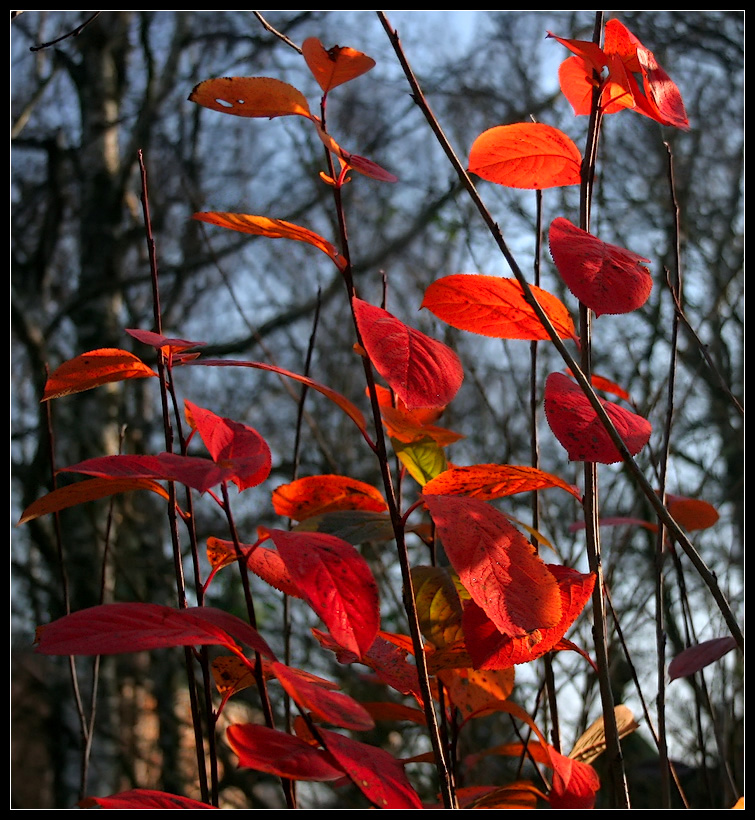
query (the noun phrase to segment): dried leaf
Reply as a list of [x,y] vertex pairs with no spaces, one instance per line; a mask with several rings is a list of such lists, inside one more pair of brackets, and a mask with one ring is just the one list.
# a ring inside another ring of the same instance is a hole
[[275,78],[257,77],[223,77],[206,80],[195,86],[190,95],[189,100],[217,112],[252,118],[272,118],[289,115],[298,115],[312,119],[308,103],[304,95],[291,85]]

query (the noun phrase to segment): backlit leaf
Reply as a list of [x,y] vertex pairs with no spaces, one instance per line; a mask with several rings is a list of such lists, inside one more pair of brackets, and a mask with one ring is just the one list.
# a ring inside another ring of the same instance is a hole
[[737,647],[736,641],[732,636],[712,639],[690,647],[684,650],[670,662],[668,672],[671,680],[689,676],[699,671],[706,666],[716,661]]
[[463,639],[462,620],[462,607],[455,583],[446,567],[414,566],[411,571],[420,628],[424,637],[436,647],[443,647],[454,644]]
[[457,790],[461,808],[472,809],[504,809],[521,810],[536,809],[538,798],[546,799],[544,795],[529,782],[522,781],[499,787],[464,787]]
[[166,647],[216,644],[235,647],[236,643],[227,632],[213,624],[194,616],[190,610],[178,610],[162,605],[143,603],[111,603],[77,611],[37,629],[36,651],[47,655],[103,655],[142,651]]
[[488,181],[511,187],[525,189],[544,189],[552,187],[580,184],[581,178],[580,174],[582,159],[579,149],[567,135],[552,126],[540,123],[517,123],[497,126],[486,131],[475,140],[470,151],[469,162],[469,171]]
[[448,465],[443,448],[434,440],[429,437],[409,443],[405,443],[391,439],[395,453],[410,475],[422,486],[446,470]]
[[453,705],[465,716],[479,711],[492,703],[506,700],[513,690],[515,674],[513,667],[505,669],[489,670],[459,669],[438,671],[437,675],[443,684]]
[[255,430],[248,426],[217,415],[186,400],[185,406],[195,428],[213,459],[219,466],[232,471],[231,481],[236,484],[240,491],[261,484],[268,476],[271,469],[271,455],[269,447],[263,437]]
[[667,507],[670,514],[679,524],[689,531],[706,529],[716,524],[719,519],[719,514],[711,504],[701,499],[696,499],[667,494],[666,499]]
[[362,731],[374,728],[374,721],[368,712],[354,699],[342,692],[334,691],[330,686],[325,686],[311,675],[278,662],[274,662],[270,669],[291,698],[303,709],[312,713],[316,718],[342,728]]
[[133,354],[123,350],[111,348],[102,348],[80,355],[62,364],[48,377],[43,394],[42,401],[48,400],[88,390],[104,384],[135,378],[156,377],[156,373]]
[[[463,435],[447,429],[435,426],[430,419],[435,420],[443,410],[436,408],[422,408],[410,411],[397,398],[397,406],[393,407],[390,403],[380,402],[381,417],[386,430],[390,437],[405,444],[416,442],[428,438],[433,440],[441,447],[445,447],[463,438]],[[391,393],[384,388],[386,393]]]
[[193,341],[177,338],[169,337],[150,331],[126,328],[126,332],[134,338],[146,345],[162,351],[168,354],[180,353],[195,347],[204,346],[206,342]]
[[561,603],[561,616],[558,623],[551,628],[540,629],[528,635],[516,637],[501,633],[481,608],[472,602],[464,608],[463,623],[468,648],[476,669],[504,669],[518,664],[530,662],[558,646],[565,633],[583,610],[592,593],[594,585],[594,575],[580,573],[572,569],[556,565],[546,565],[558,587]]
[[450,403],[459,389],[463,380],[463,370],[457,355],[445,345],[406,325],[387,311],[354,297],[353,307],[362,341],[369,357],[376,369],[400,398],[408,409],[444,407]]
[[217,809],[217,807],[188,798],[156,790],[140,789],[133,789],[105,797],[88,797],[78,803],[78,806],[85,809],[98,807],[102,809],[157,809],[174,810]]
[[580,501],[581,495],[578,489],[554,475],[532,467],[492,464],[472,465],[474,466],[451,467],[427,483],[423,488],[423,495],[464,495],[489,500],[529,491],[539,490],[551,487],[558,487],[568,492]]
[[380,748],[366,744],[327,730],[321,730],[321,734],[326,747],[354,783],[376,807],[384,809],[421,809],[422,805],[419,797],[407,778],[403,765],[389,753]]
[[211,670],[217,690],[222,695],[230,695],[256,685],[256,679],[253,670],[236,655],[218,657],[212,660]]
[[289,84],[275,78],[257,77],[224,77],[206,80],[196,85],[189,96],[189,100],[217,112],[252,118],[272,118],[289,115],[300,115],[308,118],[312,117],[307,100],[301,92]]
[[[435,281],[426,289],[421,307],[426,308],[443,321],[455,328],[493,338],[529,340],[544,340],[550,338],[533,308],[526,300],[521,286],[517,280],[478,274],[452,274]],[[561,338],[575,338],[575,327],[567,309],[558,298],[535,286],[530,286],[533,295]]]
[[352,48],[346,47],[334,46],[326,50],[319,39],[310,36],[302,44],[302,53],[309,68],[322,90],[326,92],[367,72],[375,66],[375,61],[366,55]]
[[210,224],[248,234],[264,236],[270,238],[285,238],[307,243],[319,249],[331,258],[340,270],[345,269],[346,261],[335,246],[318,234],[306,228],[278,219],[261,216],[223,212],[203,212],[192,215],[194,219]]
[[339,779],[344,776],[343,770],[337,766],[330,755],[302,740],[286,733],[260,725],[250,724],[235,724],[228,727],[226,737],[230,746],[239,759],[239,766],[295,780],[308,781],[331,781]]
[[153,480],[137,478],[125,479],[93,478],[88,480],[76,482],[70,485],[58,488],[30,504],[24,511],[18,523],[19,525],[43,515],[57,512],[81,504],[128,491],[139,490],[148,490],[168,499],[169,495],[162,485]]
[[553,220],[549,233],[550,251],[561,277],[574,295],[599,316],[603,314],[622,314],[638,309],[648,300],[652,287],[652,279],[646,265],[649,260],[630,251],[604,242],[575,226],[566,219],[560,217]]
[[530,633],[557,625],[562,617],[562,604],[557,581],[527,539],[494,507],[478,499],[455,496],[427,495],[425,501],[449,560],[463,585],[499,631],[514,637],[526,637]]
[[[595,462],[609,464],[621,461],[622,457],[581,388],[567,376],[559,373],[551,373],[546,380],[544,406],[546,418],[555,436],[566,450],[571,461]],[[652,430],[650,423],[645,419],[611,402],[600,401],[631,455],[635,455],[648,443]]]
[[[577,740],[568,756],[583,763],[590,763],[606,750],[605,724],[602,714]],[[620,739],[630,734],[639,728],[630,709],[626,706],[621,704],[614,707],[615,722]]]
[[352,545],[337,537],[321,533],[288,532],[281,530],[271,530],[270,535],[301,594],[325,624],[335,640],[342,646],[360,657],[369,649],[379,630],[379,606],[377,585],[367,562]]
[[327,512],[342,510],[364,510],[381,512],[387,509],[387,505],[381,493],[374,487],[358,480],[338,475],[320,475],[302,478],[276,488],[272,494],[273,506],[277,515],[298,521]]

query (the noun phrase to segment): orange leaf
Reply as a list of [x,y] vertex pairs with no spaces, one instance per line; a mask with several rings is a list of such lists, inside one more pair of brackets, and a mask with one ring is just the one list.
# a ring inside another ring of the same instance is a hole
[[425,503],[435,524],[449,560],[464,587],[498,630],[514,637],[526,637],[529,633],[557,625],[562,617],[562,604],[557,581],[527,539],[493,506],[478,499],[453,496],[430,496],[425,496]]
[[649,260],[623,248],[605,242],[575,226],[566,219],[560,217],[553,220],[549,233],[550,251],[560,275],[572,293],[598,316],[605,314],[623,314],[638,309],[648,300],[652,287],[652,279],[646,265]]
[[408,409],[443,407],[450,403],[459,389],[463,380],[463,370],[457,355],[445,345],[408,326],[388,312],[355,297],[352,301],[356,319],[365,348],[376,369],[401,399]]
[[477,712],[492,703],[506,700],[513,690],[515,676],[513,667],[505,669],[493,670],[459,669],[438,671],[437,675],[445,687],[453,705],[465,715]]
[[688,531],[706,529],[716,524],[719,519],[719,514],[710,503],[703,500],[671,495],[666,496],[668,511],[676,521]]
[[[526,301],[522,287],[517,280],[477,274],[451,274],[430,284],[425,293],[421,307],[426,308],[443,321],[455,328],[494,338],[529,340],[545,340],[549,337],[533,308]],[[560,300],[541,288],[530,286],[533,295],[554,326],[560,338],[575,338],[575,328],[567,309]]]
[[142,489],[154,492],[166,499],[170,496],[163,486],[154,480],[137,478],[127,479],[93,478],[59,488],[38,499],[26,508],[18,522],[19,525],[44,515],[57,512],[80,504],[128,491]]
[[567,135],[549,125],[538,123],[518,123],[498,126],[484,132],[473,142],[469,159],[469,171],[488,181],[511,187],[525,189],[537,189],[580,184],[582,159],[579,149]]
[[312,245],[324,252],[334,261],[341,271],[346,267],[346,261],[334,245],[319,235],[303,227],[281,220],[260,216],[222,212],[194,213],[193,219],[248,234],[264,236],[271,238],[286,238],[304,242]]
[[352,48],[336,46],[326,50],[319,39],[310,36],[302,43],[302,53],[309,68],[322,90],[326,92],[367,72],[375,66],[375,61],[366,55]]
[[211,666],[212,676],[219,693],[223,695],[230,693],[235,693],[256,685],[256,680],[253,670],[237,656],[219,656],[213,660]]
[[[544,407],[548,423],[557,439],[567,451],[570,460],[610,464],[621,461],[622,457],[581,388],[567,376],[559,373],[551,373],[546,380]],[[633,457],[648,443],[652,429],[647,420],[611,402],[601,401],[603,407],[630,453]]]
[[273,506],[277,515],[299,521],[328,512],[343,510],[364,510],[381,512],[387,509],[387,505],[381,493],[372,486],[358,480],[338,475],[323,475],[303,478],[277,488],[272,493]]
[[461,467],[452,467],[427,483],[423,488],[423,495],[465,495],[486,500],[490,500],[518,493],[559,486],[581,501],[581,495],[577,489],[556,476],[532,467],[489,464]]
[[62,364],[48,377],[43,394],[42,401],[84,391],[104,384],[133,378],[156,377],[156,373],[133,354],[121,349],[103,348],[80,355]]
[[289,115],[300,115],[308,118],[312,118],[306,97],[294,87],[278,79],[261,77],[223,77],[204,81],[195,86],[189,97],[189,100],[217,112],[252,118],[272,118]]

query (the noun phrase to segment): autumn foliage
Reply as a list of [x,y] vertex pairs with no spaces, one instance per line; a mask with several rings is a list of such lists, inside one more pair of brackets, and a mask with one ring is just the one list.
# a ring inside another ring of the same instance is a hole
[[[232,724],[222,739],[236,755],[239,765],[294,782],[352,783],[370,806],[389,809],[450,808],[593,808],[602,785],[593,765],[554,747],[531,714],[516,702],[515,669],[558,652],[578,652],[587,669],[594,666],[590,647],[574,645],[567,636],[577,620],[588,616],[599,575],[544,560],[540,533],[507,515],[506,499],[517,493],[566,493],[579,505],[583,490],[534,464],[454,464],[451,452],[465,431],[441,427],[442,414],[464,384],[464,365],[452,348],[357,295],[352,282],[345,234],[334,239],[271,216],[214,211],[194,214],[207,227],[313,246],[343,275],[352,310],[355,373],[364,367],[367,381],[349,397],[309,378],[265,363],[202,358],[201,343],[162,335],[158,329],[128,329],[135,341],[159,359],[157,369],[124,349],[86,350],[50,373],[42,400],[63,401],[73,393],[143,377],[172,390],[172,370],[185,367],[256,368],[322,393],[345,423],[355,424],[385,478],[390,475],[389,454],[396,457],[410,504],[405,508],[388,480],[381,487],[339,474],[305,476],[269,487],[272,453],[261,433],[185,398],[172,423],[185,432],[181,448],[154,454],[107,454],[62,468],[59,473],[84,477],[41,498],[23,512],[22,522],[126,491],[156,492],[183,527],[192,528],[192,518],[176,486],[189,488],[232,520],[229,485],[239,492],[262,487],[280,524],[251,533],[221,532],[203,545],[211,573],[198,581],[202,595],[219,573],[234,567],[311,608],[321,626],[311,637],[324,656],[355,672],[368,669],[384,690],[384,702],[362,703],[335,683],[280,660],[253,621],[204,605],[182,607],[132,602],[112,603],[78,611],[37,629],[36,650],[49,655],[99,655],[181,647],[212,652],[216,711],[210,716],[209,732],[233,694],[251,686],[263,691],[274,681],[298,710],[291,732],[274,723]],[[551,257],[573,300],[567,304],[546,289],[512,278],[475,273],[442,275],[429,283],[419,305],[443,323],[470,334],[529,343],[558,341],[578,356],[581,340],[576,321],[581,304],[600,318],[642,309],[653,288],[653,275],[643,254],[604,242],[565,216],[552,220],[547,235]],[[603,45],[551,36],[572,53],[558,71],[562,90],[577,115],[634,111],[670,127],[688,127],[680,93],[651,54],[618,20],[609,20]],[[526,754],[538,763],[543,779],[455,787],[457,761],[440,741],[424,761],[406,761],[360,738],[380,721],[412,719],[437,739],[471,721],[482,721],[498,712],[527,728]],[[611,431],[573,368],[550,373],[540,386],[544,416],[564,460],[615,465],[627,459],[614,440],[617,434],[632,457],[642,453],[655,433],[619,385],[589,374],[593,389],[612,396],[597,399],[615,430]],[[390,171],[340,146],[302,92],[273,77],[227,77],[201,81],[188,96],[194,104],[221,114],[260,119],[296,117],[322,141],[327,159],[319,180],[337,193],[347,184],[397,183]],[[488,183],[531,190],[580,185],[584,171],[582,152],[567,135],[544,123],[493,124],[469,147],[468,173]],[[381,586],[359,545],[375,539],[391,543],[401,566],[408,619],[418,627],[407,635],[387,632],[381,620]],[[374,60],[351,47],[327,47],[311,36],[301,46],[302,57],[325,98],[372,69]],[[138,790],[85,801],[103,808],[214,808],[211,792],[199,802],[173,795]],[[704,502],[668,496],[669,511],[691,528],[714,525],[717,512]],[[672,678],[711,662],[733,647],[730,637],[674,663]],[[436,765],[440,784],[435,797],[421,796],[413,783],[412,767]],[[445,560],[409,565],[405,538],[438,547]]]

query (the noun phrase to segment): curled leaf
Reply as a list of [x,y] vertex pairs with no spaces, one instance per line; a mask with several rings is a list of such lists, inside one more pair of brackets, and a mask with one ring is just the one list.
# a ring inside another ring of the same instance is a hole
[[217,112],[252,118],[272,118],[289,115],[300,115],[308,118],[312,117],[307,101],[303,94],[291,85],[275,78],[257,77],[224,77],[206,80],[200,83],[192,90],[189,100]]
[[101,385],[133,378],[156,377],[156,373],[136,356],[125,350],[110,348],[102,348],[80,355],[62,364],[48,377],[43,394],[42,401],[88,390]]
[[375,66],[375,61],[363,53],[351,48],[336,45],[326,50],[319,39],[310,36],[302,44],[302,53],[309,68],[322,90],[326,92],[367,72]]

